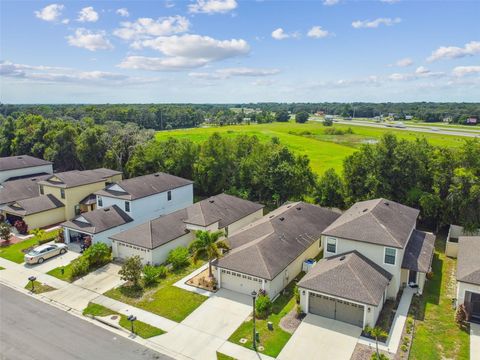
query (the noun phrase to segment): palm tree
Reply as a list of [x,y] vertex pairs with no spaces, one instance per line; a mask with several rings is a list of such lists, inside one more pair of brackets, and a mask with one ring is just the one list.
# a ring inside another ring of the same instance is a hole
[[380,355],[378,345],[378,339],[381,337],[386,337],[389,335],[381,328],[379,327],[375,327],[368,330],[371,336],[375,338],[376,345],[376,349],[377,359],[380,359]]
[[219,238],[223,235],[223,231],[217,231],[213,232],[207,231],[196,231],[196,239],[190,244],[189,249],[193,254],[193,261],[195,264],[200,257],[206,256],[209,262],[209,277],[213,279],[212,268],[212,261],[216,258],[218,258],[222,256],[221,248],[226,250],[229,248],[226,242],[222,240],[218,241]]

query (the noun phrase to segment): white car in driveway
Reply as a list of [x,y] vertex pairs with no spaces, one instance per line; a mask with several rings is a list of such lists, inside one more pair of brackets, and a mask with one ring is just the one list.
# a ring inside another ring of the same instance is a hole
[[25,263],[30,264],[41,264],[46,260],[55,256],[65,254],[67,251],[67,245],[63,243],[56,243],[54,244],[47,244],[41,245],[33,249],[28,253],[24,256]]

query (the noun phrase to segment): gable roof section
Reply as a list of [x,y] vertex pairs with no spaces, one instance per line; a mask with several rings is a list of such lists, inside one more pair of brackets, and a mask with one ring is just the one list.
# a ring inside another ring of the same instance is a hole
[[92,234],[96,234],[110,229],[133,221],[134,220],[116,205],[111,206],[84,213],[75,219],[63,223],[62,226],[83,232]]
[[7,181],[0,185],[0,204],[6,204],[25,199],[40,196],[38,182],[47,178],[51,176],[50,174],[48,175],[37,176],[11,181]]
[[12,204],[5,207],[5,211],[11,214],[21,216],[25,216],[50,210],[58,208],[64,207],[64,204],[54,196],[50,194],[46,195],[43,195],[18,201]]
[[48,161],[38,158],[27,155],[18,155],[20,156],[0,157],[0,171],[5,171],[26,168],[47,165],[52,165],[52,162]]
[[423,232],[418,230],[414,230],[406,246],[402,264],[402,268],[425,273],[430,271],[434,250],[435,234]]
[[104,181],[110,177],[116,175],[122,174],[121,172],[104,168],[99,168],[99,169],[79,171],[80,170],[75,170],[51,174],[48,178],[38,182],[38,184],[63,188],[68,188],[80,186],[98,182]]
[[225,256],[216,261],[218,267],[227,269],[269,280],[273,279],[301,254],[311,246],[315,241],[319,240],[324,229],[341,215],[330,210],[302,202],[297,202],[284,205],[257,221],[231,235],[228,239],[231,249]]
[[[108,187],[95,193],[97,195],[117,198],[127,200],[133,200],[149,196],[160,193],[194,183],[192,181],[179,177],[165,173],[156,173],[124,180],[110,186],[114,188],[113,190]],[[124,191],[115,190],[120,188]]]
[[187,220],[189,220],[189,215],[192,213],[191,208],[207,201],[208,205],[203,204],[208,211],[216,216],[220,217],[219,224],[221,229],[263,208],[263,205],[258,204],[232,196],[224,194],[220,194],[201,201],[188,207],[157,218],[114,235],[110,237],[111,239],[150,249],[154,249],[178,238],[190,232],[187,228]]
[[370,243],[398,248],[405,248],[412,230],[416,225],[416,221],[419,214],[419,210],[388,200],[381,198],[379,199],[358,202],[345,212],[333,223],[324,231],[323,235]]
[[385,291],[392,277],[391,274],[358,252],[356,251],[349,252],[320,260],[303,278],[298,285],[299,287],[318,292],[370,305],[376,306],[380,304]]
[[457,281],[478,285],[480,285],[480,236],[462,236],[464,237],[459,237],[457,267]]

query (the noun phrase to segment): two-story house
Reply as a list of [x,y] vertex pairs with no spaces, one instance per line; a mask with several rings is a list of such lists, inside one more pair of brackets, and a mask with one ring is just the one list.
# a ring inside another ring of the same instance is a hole
[[189,206],[193,203],[193,182],[179,177],[164,173],[157,173],[128,179],[113,183],[100,190],[94,192],[96,199],[96,210],[79,216],[62,224],[66,243],[82,242],[85,237],[90,237],[93,242],[103,242],[111,246],[110,236],[138,224]]
[[410,286],[418,288],[418,292],[422,293],[427,273],[430,271],[434,248],[435,235],[416,230],[416,224],[419,210],[385,199],[376,199],[356,203],[322,232],[322,243],[324,250],[324,258],[298,283],[301,290],[301,304],[304,311],[350,323],[362,327],[367,325],[374,326],[385,301],[389,298],[395,298],[401,287]]
[[38,176],[53,173],[53,166],[52,162],[27,155],[18,155],[20,156],[0,157],[0,184],[8,180],[12,180],[27,177]]

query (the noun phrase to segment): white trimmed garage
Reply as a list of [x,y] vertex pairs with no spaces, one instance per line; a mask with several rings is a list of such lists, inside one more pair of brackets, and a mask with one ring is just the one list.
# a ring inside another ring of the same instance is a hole
[[309,292],[308,303],[306,312],[347,323],[364,328],[365,310],[365,305],[348,301],[313,292]]
[[254,291],[258,293],[260,289],[265,289],[265,281],[262,279],[237,272],[232,271],[218,268],[217,271],[219,272],[217,278],[220,279],[219,287],[237,292],[244,294],[249,295]]

